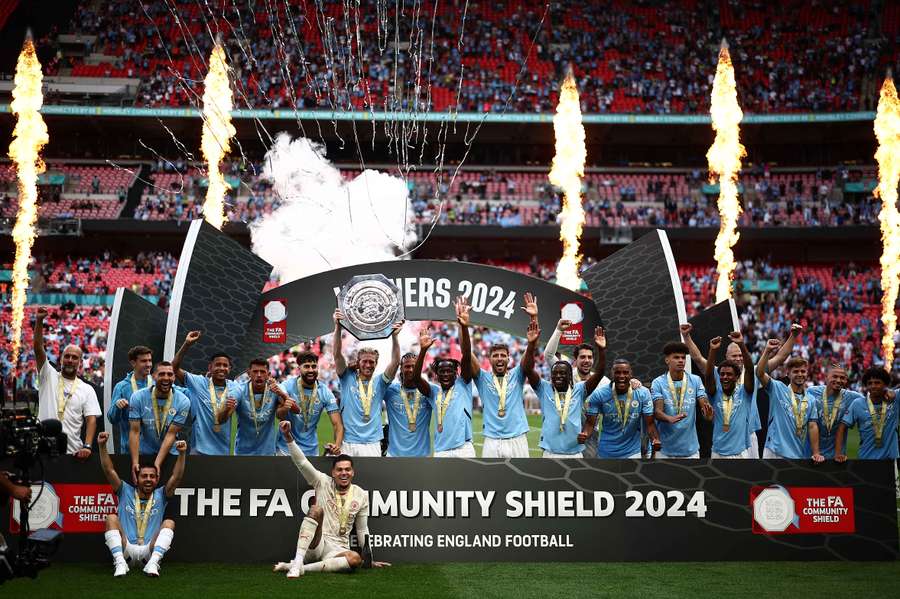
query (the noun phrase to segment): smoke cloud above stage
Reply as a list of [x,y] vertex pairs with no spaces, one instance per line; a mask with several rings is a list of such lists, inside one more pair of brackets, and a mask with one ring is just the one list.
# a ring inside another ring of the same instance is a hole
[[407,184],[403,179],[373,170],[366,170],[351,180],[345,180],[338,169],[326,158],[324,146],[306,138],[293,139],[286,133],[280,133],[265,158],[262,176],[272,184],[281,201],[281,206],[251,226],[252,248],[257,255],[273,265],[282,284],[327,270],[364,263],[394,259],[413,246],[417,240]]

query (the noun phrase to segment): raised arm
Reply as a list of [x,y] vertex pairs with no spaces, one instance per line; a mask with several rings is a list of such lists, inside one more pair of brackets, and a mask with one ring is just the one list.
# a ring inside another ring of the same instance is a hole
[[470,307],[466,299],[462,295],[456,299],[455,304],[459,328],[460,344],[461,348],[460,375],[466,383],[470,382],[473,378],[475,374],[471,360],[466,360],[465,357],[472,355],[471,339],[469,329],[470,320],[469,315]]
[[110,433],[105,431],[98,434],[98,445],[101,467],[105,477],[115,493],[121,486],[122,481],[115,470],[114,466],[106,448]]
[[419,343],[420,347],[414,368],[414,377],[416,381],[417,387],[420,392],[427,397],[431,397],[431,388],[427,381],[422,376],[424,366],[424,362],[428,351],[435,341],[431,336],[428,328],[424,328],[419,331]]
[[536,345],[540,335],[540,329],[536,320],[530,321],[526,332],[527,344],[521,362],[521,368],[525,377],[532,389],[537,389],[540,383],[540,377],[535,368],[535,359]]
[[710,340],[708,357],[704,362],[704,381],[707,388],[716,389],[715,368],[717,353],[721,346],[722,339],[719,335]]
[[333,314],[333,319],[335,326],[332,343],[333,353],[333,357],[337,376],[339,377],[343,375],[347,368],[347,364],[342,352],[342,329],[340,321],[345,317],[340,309],[336,309]]
[[589,396],[595,389],[604,375],[606,358],[606,348],[607,344],[604,329],[599,326],[595,328],[594,334],[595,352],[596,356],[595,361],[595,367],[589,378],[585,382],[585,388],[584,392],[585,396]]
[[174,496],[175,492],[180,485],[184,474],[187,449],[187,443],[183,440],[179,440],[175,443],[175,447],[179,454],[171,475],[165,486],[165,496],[170,498]]
[[544,354],[544,360],[548,367],[552,367],[557,360],[556,354],[557,353],[562,331],[567,330],[571,325],[571,321],[563,319],[560,319],[545,347]]
[[405,321],[401,321],[392,325],[392,329],[391,340],[392,344],[391,353],[391,358],[384,372],[384,376],[386,380],[391,381],[395,378],[400,362],[400,355],[399,334],[403,326]]
[[44,343],[43,331],[44,321],[48,314],[47,310],[43,307],[39,307],[36,312],[34,329],[33,330],[33,345],[35,356],[37,370],[39,373],[46,361],[46,355]]
[[743,384],[747,394],[752,394],[755,386],[752,359],[742,334],[738,331],[729,333],[729,340],[737,345],[741,351],[743,367]]
[[768,373],[769,372],[768,367],[770,356],[776,352],[780,342],[776,339],[769,339],[761,354],[761,355],[756,367],[756,375],[763,387],[767,387],[771,379]]
[[707,368],[707,359],[703,357],[701,351],[692,338],[692,325],[689,323],[680,324],[680,329],[683,340],[685,344],[688,348],[691,359],[695,362],[700,372],[705,372]]
[[768,366],[769,372],[777,370],[791,355],[797,337],[802,333],[803,329],[802,325],[795,323],[791,325],[790,334],[784,343],[780,347],[773,357],[770,358]]
[[181,367],[181,365],[187,352],[201,337],[202,333],[198,330],[188,332],[183,343],[175,355],[172,361],[173,370],[174,370],[177,382],[183,385],[185,380],[185,372]]
[[282,435],[289,449],[291,459],[303,477],[309,485],[314,487],[320,476],[320,474],[309,461],[296,443],[291,432],[291,422],[286,420],[280,423],[279,428]]

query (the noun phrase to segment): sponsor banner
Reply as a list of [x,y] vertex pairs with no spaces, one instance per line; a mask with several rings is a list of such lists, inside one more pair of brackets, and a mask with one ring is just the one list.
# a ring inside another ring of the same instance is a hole
[[[108,484],[82,484],[48,483],[41,488],[40,484],[32,485],[33,504],[29,513],[29,529],[51,528],[69,533],[103,533],[105,529],[105,517],[109,514],[115,514],[117,509],[117,497]],[[14,533],[19,532],[20,511],[18,502],[14,502],[11,512],[10,531]]]
[[[369,527],[376,557],[392,562],[559,561],[858,560],[895,560],[898,556],[897,515],[892,462],[866,461],[815,466],[806,461],[708,460],[641,461],[615,460],[356,458],[354,482],[367,491],[370,505]],[[183,485],[165,507],[165,516],[176,520],[176,537],[167,560],[198,562],[286,561],[294,554],[297,530],[314,494],[288,457],[188,457]],[[45,477],[61,500],[42,517],[66,532],[78,532],[111,509],[111,498],[96,457],[82,464],[67,456],[47,465]],[[755,488],[761,496],[776,480],[789,490],[802,535],[754,534],[754,505],[747,501]],[[67,534],[60,551],[63,561],[108,560],[100,528],[93,534]],[[129,473],[129,456],[113,457],[121,475]],[[332,462],[326,458],[311,459],[320,471],[328,472]],[[160,481],[167,480],[174,460],[169,458]],[[830,519],[836,507],[846,508],[837,522]],[[73,505],[87,512],[73,514]]]
[[287,299],[283,298],[265,301],[263,312],[264,316],[263,341],[266,343],[285,343],[287,340]]
[[752,487],[750,498],[753,514],[753,532],[759,534],[855,533],[854,489],[837,487],[784,487],[776,485],[767,487]]
[[560,311],[560,318],[571,322],[569,328],[561,332],[560,341],[560,345],[578,345],[584,342],[583,326],[584,316],[583,302],[567,302],[561,304]]

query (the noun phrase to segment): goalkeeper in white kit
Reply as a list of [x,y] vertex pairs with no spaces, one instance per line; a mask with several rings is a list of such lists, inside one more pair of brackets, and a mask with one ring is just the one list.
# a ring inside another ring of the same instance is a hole
[[[369,505],[367,492],[352,483],[354,475],[353,462],[351,456],[341,455],[334,458],[331,474],[327,475],[315,469],[294,441],[290,421],[281,421],[280,430],[288,447],[291,458],[306,481],[315,491],[316,504],[311,506],[300,527],[294,560],[287,562],[279,562],[274,567],[274,572],[286,572],[288,578],[295,578],[309,572],[350,572],[359,567],[385,567],[390,563],[372,561],[367,537]],[[355,526],[360,550],[364,555],[350,549],[350,530]]]

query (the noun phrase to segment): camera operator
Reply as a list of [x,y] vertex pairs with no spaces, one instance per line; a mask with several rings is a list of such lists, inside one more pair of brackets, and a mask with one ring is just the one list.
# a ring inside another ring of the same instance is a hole
[[[62,431],[68,436],[67,453],[74,455],[78,460],[87,460],[91,455],[91,450],[97,426],[97,417],[102,414],[95,392],[92,386],[79,379],[77,375],[82,363],[82,350],[74,345],[69,345],[64,348],[60,362],[60,373],[48,363],[44,346],[43,329],[44,321],[48,314],[47,309],[42,307],[37,310],[34,328],[34,348],[36,363],[38,369],[39,395],[38,418],[43,421],[49,419],[58,419],[62,424]],[[84,424],[86,432],[82,442],[81,431]]]

